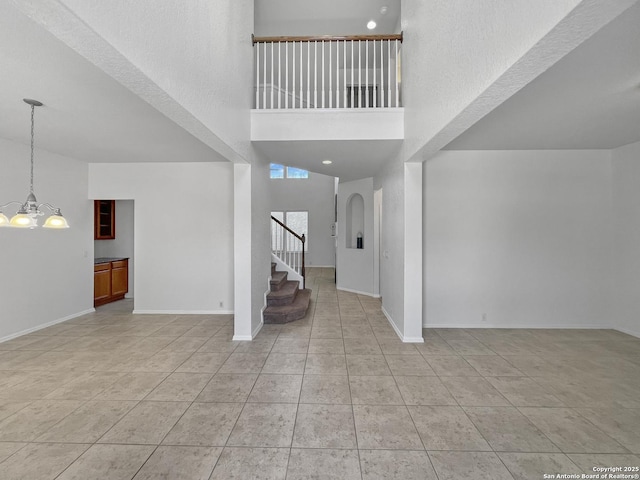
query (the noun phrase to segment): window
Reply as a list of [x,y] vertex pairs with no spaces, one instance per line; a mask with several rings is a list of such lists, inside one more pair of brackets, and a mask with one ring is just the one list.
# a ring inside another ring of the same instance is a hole
[[293,167],[286,167],[280,164],[270,163],[270,179],[281,179],[285,178],[298,179],[307,179],[309,176],[309,171]]
[[310,173],[306,170],[301,169],[292,167],[287,167],[286,171],[287,177],[287,178],[306,179],[308,178],[309,174]]
[[271,163],[270,166],[270,178],[273,179],[277,179],[284,178],[284,172],[285,170],[283,165]]
[[[271,212],[271,215],[275,218],[279,220],[292,230],[299,235],[305,234],[305,251],[308,251],[309,242],[308,231],[308,211],[292,211],[284,212],[280,211],[278,212]],[[282,248],[282,239],[278,238],[275,229],[272,229],[272,250],[278,250]]]

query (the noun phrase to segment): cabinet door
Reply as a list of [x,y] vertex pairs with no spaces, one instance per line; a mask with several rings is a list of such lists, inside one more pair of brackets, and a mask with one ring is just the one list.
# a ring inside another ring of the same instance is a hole
[[96,240],[111,239],[115,239],[115,200],[95,200],[94,205],[94,223],[95,233],[94,237]]
[[128,291],[128,267],[121,267],[111,269],[112,296],[118,296],[126,294]]
[[111,272],[110,268],[100,270],[96,270],[94,273],[94,304],[99,303],[107,299],[111,296]]

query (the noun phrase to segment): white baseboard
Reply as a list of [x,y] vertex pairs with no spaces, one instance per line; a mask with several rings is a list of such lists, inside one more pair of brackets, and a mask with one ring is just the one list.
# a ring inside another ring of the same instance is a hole
[[304,267],[309,268],[335,268],[335,265],[307,265]]
[[232,341],[252,341],[252,339],[253,339],[251,335],[235,335],[232,337]]
[[402,339],[404,343],[424,343],[424,338],[422,337],[406,337],[406,336],[402,338]]
[[624,328],[616,328],[613,330],[616,330],[622,333],[624,333],[635,337],[640,338],[640,331],[636,331]]
[[577,325],[573,324],[547,325],[532,324],[504,325],[480,324],[476,323],[470,324],[459,323],[453,324],[446,324],[431,323],[427,324],[423,324],[422,328],[440,328],[463,329],[610,329],[614,329],[610,326],[606,325]]
[[136,314],[156,314],[179,315],[198,315],[221,314],[234,314],[234,310],[156,310],[136,309],[131,313]]
[[337,290],[343,291],[356,294],[363,295],[375,298],[380,298],[380,294],[374,294],[369,292],[365,292],[351,289],[349,289],[342,287],[336,287]]
[[0,338],[0,343],[2,343],[24,335],[58,324],[91,313],[95,312],[95,308],[91,308],[86,310],[55,320],[25,330]]

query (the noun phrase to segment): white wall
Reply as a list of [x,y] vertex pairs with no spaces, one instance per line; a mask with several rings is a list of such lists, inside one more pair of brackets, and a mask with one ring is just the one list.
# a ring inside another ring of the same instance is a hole
[[133,163],[129,164],[89,164],[89,199],[133,199],[135,203],[135,312],[208,312],[219,313],[232,311],[233,301],[233,165],[224,163],[162,163],[148,164]]
[[[373,203],[373,178],[368,178],[351,182],[340,182],[338,188],[338,217],[337,258],[336,268],[337,278],[337,288],[369,295],[374,295],[373,265],[374,237],[373,220],[374,216]],[[363,249],[347,248],[347,240],[345,236],[347,230],[345,226],[348,201],[354,193],[361,195],[364,201],[364,220]]]
[[640,296],[637,289],[640,284],[640,201],[640,142],[612,150],[613,189],[613,278],[612,317],[616,323],[616,327],[620,330],[640,337]]
[[195,0],[186,2],[181,0],[164,0],[161,5],[156,2],[120,0],[105,2],[98,0],[60,0],[63,4],[114,47],[152,81],[187,110],[243,158],[250,159],[249,134],[250,130],[248,113],[253,99],[253,50],[251,39],[253,28],[253,0]]
[[335,266],[335,240],[331,235],[330,225],[334,222],[334,177],[309,172],[309,179],[267,179],[270,202],[270,211],[309,211],[309,230],[308,234],[309,248],[305,261],[307,266]]
[[134,202],[131,200],[117,200],[115,203],[115,224],[116,238],[107,240],[94,240],[94,258],[112,257],[118,257],[129,258],[128,275],[128,291],[126,298],[134,298],[134,270],[135,266],[134,255]]
[[[2,310],[0,317],[0,340],[34,329],[40,326],[91,311],[93,307],[93,205],[87,198],[87,164],[77,160],[35,149],[34,188],[38,200],[60,207],[72,228],[65,230],[49,230],[45,229],[27,230],[8,228],[0,228],[0,303]],[[0,178],[0,205],[12,201],[24,201],[29,191],[29,146],[0,138],[0,157],[2,161],[2,174]],[[13,207],[5,209],[5,213],[9,218],[17,211]],[[41,217],[39,224],[45,223]]]
[[404,205],[405,195],[404,172],[405,166],[400,154],[398,158],[390,160],[386,167],[375,179],[374,186],[375,190],[382,189],[382,202],[380,280],[380,292],[383,308],[400,337],[404,337],[404,264],[405,260],[404,237]]
[[[611,192],[611,165],[609,151],[447,151],[426,162],[424,173],[424,285],[423,296],[426,327],[608,327],[611,278],[610,232]],[[484,312],[487,316],[486,322],[481,321]]]
[[252,336],[258,332],[262,324],[262,311],[265,306],[265,295],[270,288],[268,280],[271,276],[270,213],[271,202],[269,184],[269,175],[270,169],[268,160],[264,159],[254,148],[254,156],[251,166],[251,265],[252,272],[251,281],[251,312]]

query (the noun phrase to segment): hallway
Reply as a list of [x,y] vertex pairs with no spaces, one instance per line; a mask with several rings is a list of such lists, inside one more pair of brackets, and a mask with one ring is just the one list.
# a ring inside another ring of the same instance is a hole
[[538,479],[545,473],[593,473],[593,466],[640,466],[640,340],[613,330],[425,330],[426,344],[402,344],[381,311],[379,300],[335,290],[333,269],[310,268],[306,285],[314,291],[308,317],[288,325],[265,325],[254,342],[232,342],[232,315],[130,315],[131,301],[108,305],[97,312],[0,344],[0,467],[3,479],[151,479],[163,474],[174,480],[251,478],[296,479]]

